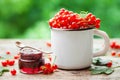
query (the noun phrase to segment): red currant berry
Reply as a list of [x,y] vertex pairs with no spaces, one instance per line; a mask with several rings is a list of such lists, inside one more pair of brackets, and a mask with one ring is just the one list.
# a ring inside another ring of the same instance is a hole
[[70,11],[66,10],[64,12],[65,15],[69,14],[69,12]]
[[116,44],[116,42],[114,41],[112,42],[111,42],[110,46],[111,48],[115,48]]
[[7,55],[11,54],[8,50],[6,53]]
[[116,54],[119,56],[117,57],[120,57],[120,53]]
[[50,27],[54,26],[53,25],[53,21],[52,18],[49,22]]
[[59,14],[56,18],[56,21],[59,22],[62,20],[61,14],[60,16]]
[[62,26],[67,26],[67,21],[63,20],[62,20],[60,24]]
[[111,54],[112,56],[116,56],[116,52],[114,51],[112,51]]
[[14,60],[9,60],[8,64],[9,66],[13,66],[15,62]]
[[52,67],[55,71],[58,67],[55,63]]
[[101,20],[98,18],[96,20],[96,24],[99,24]]
[[43,66],[41,66],[39,70],[42,71],[43,70]]
[[46,42],[46,45],[49,47],[51,47],[51,43],[50,42]]
[[91,19],[90,19],[88,23],[90,25],[94,25],[95,23],[95,21]]
[[49,74],[54,72],[55,71],[51,68],[49,68],[48,71]]
[[100,24],[98,24],[96,25],[94,26],[99,29],[100,28]]
[[51,68],[51,64],[50,63],[46,63],[44,66],[47,68]]
[[14,59],[18,59],[19,57],[19,55],[15,55],[14,58]]
[[78,23],[72,22],[71,27],[73,29],[78,29],[79,26],[76,24]]
[[43,72],[43,74],[48,74],[48,69],[44,69]]
[[6,60],[8,66],[9,63],[9,60]]
[[117,46],[119,46],[118,49],[120,49],[120,44]]
[[7,62],[6,61],[2,61],[1,63],[3,67],[6,67],[7,66]]
[[62,8],[59,10],[64,12],[65,10],[66,9]]
[[96,18],[93,14],[91,17],[91,20],[96,21]]
[[116,44],[115,47],[115,49],[119,49],[119,44]]
[[9,72],[13,75],[13,76],[17,74],[15,73],[18,72],[14,69]]
[[108,62],[107,65],[107,67],[111,67],[112,66],[112,62]]
[[88,13],[86,17],[86,19],[89,19],[92,15],[92,13]]
[[70,20],[69,18],[70,22],[71,22],[75,21],[76,17],[76,15],[72,14],[70,16]]

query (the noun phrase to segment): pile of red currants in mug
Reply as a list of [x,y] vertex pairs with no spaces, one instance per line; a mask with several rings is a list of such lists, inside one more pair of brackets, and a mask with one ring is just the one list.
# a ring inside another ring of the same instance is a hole
[[100,28],[100,19],[99,18],[95,18],[97,17],[91,13],[83,12],[83,10],[80,14],[76,13],[73,13],[75,12],[67,10],[63,8],[61,9],[60,10],[53,18],[49,20],[49,24],[51,28],[67,29],[76,29],[74,30],[83,29],[96,28]]

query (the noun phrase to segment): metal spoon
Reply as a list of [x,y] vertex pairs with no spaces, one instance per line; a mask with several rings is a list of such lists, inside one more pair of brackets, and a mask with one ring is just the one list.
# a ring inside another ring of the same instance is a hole
[[20,48],[21,49],[26,48],[30,48],[41,52],[45,54],[51,54],[53,52],[48,52],[42,51],[38,49],[34,48],[30,46],[27,46],[23,44],[19,41],[16,41],[16,46]]

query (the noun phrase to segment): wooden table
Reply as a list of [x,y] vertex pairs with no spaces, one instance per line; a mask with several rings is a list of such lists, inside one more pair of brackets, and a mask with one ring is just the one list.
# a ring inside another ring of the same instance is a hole
[[[91,75],[89,70],[88,69],[73,71],[59,70],[56,72],[52,74],[48,75],[38,74],[32,75],[24,74],[20,73],[18,68],[18,64],[16,61],[15,66],[14,66],[10,68],[15,68],[17,71],[17,75],[15,76],[11,76],[11,74],[9,72],[4,74],[2,74],[4,75],[0,77],[0,80],[120,80],[120,70],[119,68],[115,70],[115,72],[110,75]],[[50,50],[50,49],[47,45],[46,47],[46,42],[50,41],[48,40],[29,40],[13,39],[1,39],[0,42],[0,54],[2,54],[6,52],[6,51],[10,51],[12,55],[13,54],[17,54],[19,49],[16,47],[15,43],[16,41],[20,41],[23,42],[23,43],[34,47],[41,48],[41,49],[49,52]],[[96,44],[100,44],[104,41],[100,40],[95,40]],[[119,41],[119,39],[114,39],[117,41]]]

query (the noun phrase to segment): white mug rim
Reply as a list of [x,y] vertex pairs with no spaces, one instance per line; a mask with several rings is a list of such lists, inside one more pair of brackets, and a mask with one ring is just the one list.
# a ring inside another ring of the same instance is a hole
[[50,28],[51,30],[62,31],[84,31],[88,30],[95,29],[93,26],[92,28],[80,29],[67,29],[55,28]]

